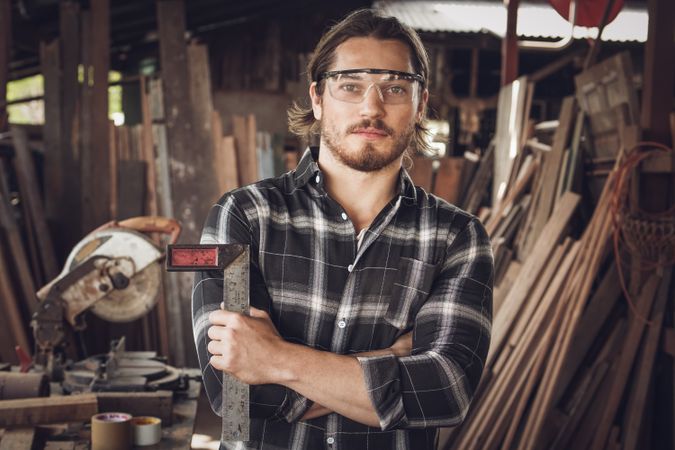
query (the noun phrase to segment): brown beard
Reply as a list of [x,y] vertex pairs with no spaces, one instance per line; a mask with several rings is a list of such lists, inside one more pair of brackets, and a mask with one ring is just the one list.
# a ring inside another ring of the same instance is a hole
[[[405,151],[409,147],[414,130],[414,124],[397,134],[380,119],[374,120],[364,120],[347,128],[346,132],[341,136],[333,130],[328,130],[323,121],[321,123],[321,135],[327,146],[336,159],[348,167],[363,172],[373,172],[381,170],[396,161]],[[341,145],[341,141],[358,128],[377,128],[385,133],[393,139],[393,145],[386,151],[383,150],[379,151],[373,145],[368,143],[355,155],[351,154]]]

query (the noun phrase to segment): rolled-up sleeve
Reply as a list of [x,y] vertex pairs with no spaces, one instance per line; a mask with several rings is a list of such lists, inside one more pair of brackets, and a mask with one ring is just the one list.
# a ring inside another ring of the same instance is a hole
[[447,245],[444,259],[427,298],[415,317],[413,329],[413,355],[405,357],[387,356],[359,357],[369,395],[378,415],[382,430],[401,428],[420,428],[457,425],[463,421],[481,376],[489,348],[492,313],[493,259],[488,236],[480,222],[474,218]]
[[[222,400],[222,373],[210,366],[210,355],[207,349],[210,339],[207,334],[210,325],[208,317],[211,312],[219,308],[223,298],[223,273],[218,271],[203,271],[195,274],[191,300],[192,308],[193,333],[198,359],[202,373],[203,383],[212,409],[217,415],[221,416]],[[202,232],[201,244],[214,244],[237,243],[251,245],[250,296],[252,306],[270,312],[271,308],[271,298],[265,286],[264,279],[258,266],[252,229],[246,216],[237,206],[233,196],[226,196],[212,208]],[[300,419],[311,405],[309,400],[284,386],[274,384],[250,385],[250,417],[276,419],[294,422]]]

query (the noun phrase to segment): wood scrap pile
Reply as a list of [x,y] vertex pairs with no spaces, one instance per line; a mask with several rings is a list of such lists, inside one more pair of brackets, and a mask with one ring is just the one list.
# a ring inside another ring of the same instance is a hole
[[[655,362],[659,349],[667,302],[673,298],[672,265],[647,273],[641,271],[640,259],[631,254],[631,262],[617,266],[612,248],[619,174],[639,140],[632,79],[625,55],[618,55],[577,76],[577,96],[564,99],[557,124],[523,128],[517,155],[511,163],[511,171],[503,177],[506,187],[495,190],[496,204],[481,214],[494,245],[497,284],[494,294],[494,315],[490,353],[478,391],[464,424],[443,434],[440,447],[446,449],[619,449],[649,448],[654,424],[644,421],[655,401],[649,389],[656,377]],[[611,159],[612,167],[602,173],[581,173],[584,165],[599,163],[597,153],[581,147],[581,135],[594,147],[600,138],[613,142],[613,152],[600,158]],[[630,265],[630,294],[625,295],[619,282],[619,269],[625,273]],[[596,196],[581,187],[601,182],[602,189]],[[505,161],[502,154],[494,161]],[[600,129],[597,120],[606,125]]]

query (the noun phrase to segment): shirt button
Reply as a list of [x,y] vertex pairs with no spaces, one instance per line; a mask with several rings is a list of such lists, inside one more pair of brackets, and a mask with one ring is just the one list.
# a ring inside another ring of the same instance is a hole
[[346,327],[346,323],[344,319],[338,322],[338,327],[342,329]]
[[329,444],[333,444],[334,442],[334,438],[332,437],[328,437],[326,441]]
[[350,274],[353,270],[353,265],[350,264],[347,269],[349,273],[350,271]]
[[341,216],[343,220],[347,220],[348,217],[346,213],[343,212],[341,215]]
[[315,182],[318,184],[320,181],[320,175],[317,175],[315,179]]

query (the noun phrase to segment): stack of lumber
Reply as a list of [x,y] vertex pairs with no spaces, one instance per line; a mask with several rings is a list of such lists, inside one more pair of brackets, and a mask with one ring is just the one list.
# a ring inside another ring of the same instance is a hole
[[18,346],[27,353],[31,351],[28,323],[32,313],[37,309],[36,286],[57,275],[58,268],[52,242],[44,214],[43,202],[33,160],[33,154],[27,131],[22,127],[13,126],[0,142],[3,148],[8,149],[7,158],[0,158],[0,306],[4,313],[0,317],[0,360],[14,363],[18,362],[14,347]]
[[[649,394],[649,387],[656,377],[655,365],[668,299],[672,300],[671,267],[645,276],[635,260],[630,275],[633,309],[624,301],[612,247],[613,220],[612,211],[619,169],[627,153],[638,143],[639,129],[615,103],[592,113],[608,117],[611,109],[616,128],[610,137],[604,127],[602,139],[611,139],[617,146],[610,155],[613,166],[602,176],[602,191],[590,199],[573,192],[578,184],[597,183],[597,174],[583,178],[580,169],[585,159],[594,159],[579,143],[581,135],[593,136],[594,129],[584,120],[588,96],[600,94],[580,87],[576,96],[564,99],[555,128],[546,123],[526,133],[502,197],[483,217],[495,249],[497,286],[494,292],[494,315],[491,346],[484,374],[464,424],[443,435],[440,448],[449,449],[619,449],[650,448],[651,426],[643,420],[655,401]],[[624,84],[605,87],[615,92],[632,92],[631,78],[621,63],[622,77],[612,76],[621,57],[614,57],[579,75],[577,87],[594,78],[596,88],[605,80]],[[546,129],[554,128],[553,137],[547,137]],[[583,207],[589,210],[585,221]]]

